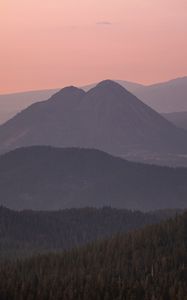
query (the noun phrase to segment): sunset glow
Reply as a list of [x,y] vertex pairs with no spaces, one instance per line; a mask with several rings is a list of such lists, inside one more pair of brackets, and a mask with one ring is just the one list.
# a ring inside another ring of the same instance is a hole
[[147,84],[181,76],[187,75],[187,0],[78,0],[0,0],[0,36],[1,40],[0,55],[0,93],[4,93],[27,90],[61,87],[68,85],[83,85],[108,78],[134,81]]

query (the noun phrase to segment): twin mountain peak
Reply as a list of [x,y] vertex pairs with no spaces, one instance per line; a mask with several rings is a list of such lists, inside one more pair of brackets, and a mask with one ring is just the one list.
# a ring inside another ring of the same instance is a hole
[[69,94],[70,95],[84,96],[87,94],[97,93],[102,92],[111,93],[111,92],[115,93],[115,92],[119,93],[120,89],[124,94],[126,92],[127,95],[131,94],[126,90],[126,89],[116,82],[111,80],[105,80],[99,83],[94,87],[86,93],[85,91],[81,89],[74,86],[69,86],[62,89],[51,97],[53,98],[58,97],[62,97]]
[[55,94],[48,100],[33,104],[0,127],[0,151],[3,152],[24,146],[41,145],[48,145],[58,147],[71,147],[92,148],[99,149],[114,155],[129,159],[140,161],[164,163],[170,164],[170,161],[184,164],[185,156],[187,153],[187,134],[184,130],[177,128],[155,111],[145,104],[119,84],[110,80],[105,80],[87,92],[72,86],[64,88]]

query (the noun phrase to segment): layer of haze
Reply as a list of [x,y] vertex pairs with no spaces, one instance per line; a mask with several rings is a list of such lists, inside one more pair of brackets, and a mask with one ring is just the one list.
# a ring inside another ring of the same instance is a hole
[[27,90],[60,87],[72,84],[81,85],[108,78],[129,80],[144,83],[150,83],[169,79],[187,74],[187,0],[38,0],[0,0],[0,93],[4,93]]

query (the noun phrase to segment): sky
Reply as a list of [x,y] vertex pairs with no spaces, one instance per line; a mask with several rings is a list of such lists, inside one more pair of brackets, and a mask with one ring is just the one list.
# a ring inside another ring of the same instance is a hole
[[127,80],[147,84],[163,81],[187,75],[187,0],[0,0],[0,94],[28,90],[58,88],[70,85],[83,85],[106,79]]

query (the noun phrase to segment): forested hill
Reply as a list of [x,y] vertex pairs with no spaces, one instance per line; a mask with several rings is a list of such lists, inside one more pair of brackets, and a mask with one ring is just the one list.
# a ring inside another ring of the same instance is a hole
[[187,213],[182,216],[158,225],[148,226],[147,228],[125,235],[119,235],[103,242],[96,242],[81,249],[77,249],[61,254],[51,254],[32,258],[14,263],[7,263],[0,266],[0,299],[5,299],[18,300],[22,299],[37,300],[103,300],[154,300],[187,300]]
[[56,148],[41,146],[36,147],[22,148],[0,156],[0,204],[7,207],[14,209],[56,210],[60,209],[78,207],[98,207],[109,206],[120,208],[143,210],[147,211],[151,210],[173,208],[187,208],[187,168],[176,168],[162,167],[130,162],[110,155],[104,152],[92,149],[66,148]]
[[133,229],[142,227],[148,224],[152,224],[173,216],[180,211],[170,210],[172,211],[160,211],[148,213],[144,213],[137,211],[120,210],[107,207],[99,209],[92,208],[74,209],[50,212],[46,212],[24,211],[18,212],[2,207],[0,209],[0,258],[12,258],[26,256],[36,253],[47,251],[59,251],[63,249],[69,249],[95,240],[109,237],[117,233],[126,232]]

